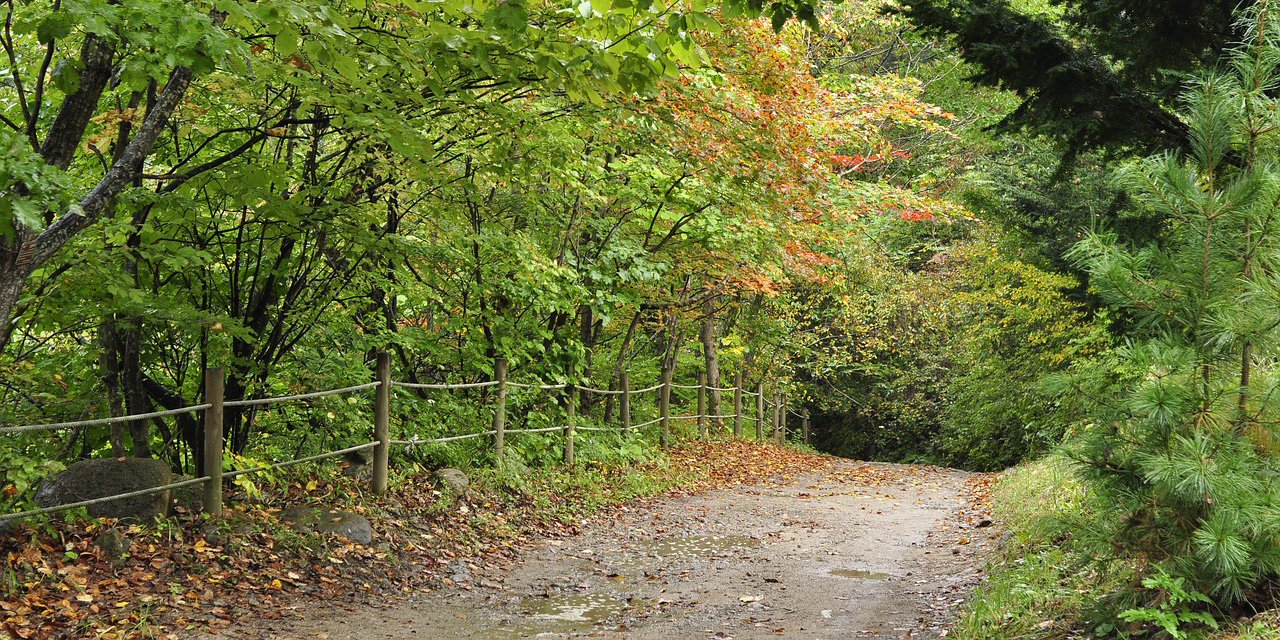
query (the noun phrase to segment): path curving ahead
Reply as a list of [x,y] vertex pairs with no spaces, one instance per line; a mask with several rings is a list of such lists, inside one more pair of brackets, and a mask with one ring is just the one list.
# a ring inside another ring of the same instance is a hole
[[387,608],[368,608],[290,621],[263,622],[228,633],[237,637],[353,639],[553,638],[605,637],[665,640],[692,638],[897,638],[945,636],[949,614],[980,579],[983,552],[991,544],[992,530],[966,498],[977,474],[921,466],[839,462],[825,470],[769,484],[714,490],[697,495],[669,498],[587,526],[578,537],[544,541],[525,551],[514,568],[466,587],[413,595]]

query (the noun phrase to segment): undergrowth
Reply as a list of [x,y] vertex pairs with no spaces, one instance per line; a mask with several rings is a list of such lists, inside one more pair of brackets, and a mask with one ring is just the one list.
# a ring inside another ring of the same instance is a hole
[[1209,621],[1199,597],[1156,567],[1147,567],[1135,560],[1101,557],[1107,543],[1091,535],[1097,515],[1091,507],[1094,498],[1074,472],[1070,460],[1056,454],[1018,466],[1004,474],[992,494],[993,519],[1005,528],[1003,544],[989,565],[987,582],[972,594],[956,622],[951,636],[960,640],[1044,640],[1074,638],[1135,638],[1229,640],[1280,640],[1280,610],[1268,611],[1247,619]]

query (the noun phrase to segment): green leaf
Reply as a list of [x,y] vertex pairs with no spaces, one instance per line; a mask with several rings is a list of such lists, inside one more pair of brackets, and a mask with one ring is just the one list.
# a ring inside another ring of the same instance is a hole
[[38,41],[43,44],[66,37],[71,31],[74,24],[74,17],[64,11],[59,11],[48,16],[40,22],[36,29]]

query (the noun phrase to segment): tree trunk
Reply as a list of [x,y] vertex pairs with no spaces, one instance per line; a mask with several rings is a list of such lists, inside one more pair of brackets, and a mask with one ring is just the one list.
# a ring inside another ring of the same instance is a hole
[[[140,328],[135,324],[122,330],[118,326],[117,331],[121,337],[121,371],[126,411],[130,415],[149,413],[152,406],[142,385],[142,378],[140,352]],[[128,423],[132,444],[132,457],[150,458],[148,419],[133,420]],[[138,318],[132,318],[131,322],[139,322]]]
[[[609,389],[616,390],[621,381],[621,375],[625,368],[630,345],[633,340],[635,331],[642,316],[642,309],[637,308],[628,327],[622,343],[611,375]],[[606,424],[610,421],[615,403],[615,396],[609,395],[606,399],[603,419]]]
[[[116,418],[125,415],[120,389],[119,339],[114,326],[114,318],[108,317],[99,325],[100,364],[103,370],[103,380],[107,394],[109,417]],[[110,427],[109,441],[113,457],[123,457],[127,455],[124,443],[124,423],[113,423]]]
[[[718,360],[718,339],[716,323],[711,298],[703,301],[701,308],[703,315],[701,335],[707,381],[710,391],[708,413],[714,416],[721,416],[721,409],[720,374]],[[714,418],[714,424],[717,430],[723,430],[723,418]]]

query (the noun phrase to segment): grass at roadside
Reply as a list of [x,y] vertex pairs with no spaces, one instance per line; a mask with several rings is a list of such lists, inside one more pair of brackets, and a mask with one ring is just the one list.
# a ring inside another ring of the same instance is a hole
[[991,562],[987,582],[972,595],[955,624],[951,637],[965,640],[1053,640],[1071,638],[1184,638],[1188,640],[1280,640],[1280,608],[1264,612],[1251,618],[1228,621],[1216,632],[1201,626],[1183,625],[1177,636],[1118,619],[1117,612],[1139,605],[1117,598],[1114,594],[1134,594],[1140,587],[1138,568],[1133,562],[1086,562],[1086,550],[1106,547],[1102,542],[1087,539],[1090,529],[1090,498],[1084,485],[1073,474],[1069,460],[1053,455],[1015,467],[1003,475],[992,494],[993,519],[1005,528],[1005,542]]
[[1073,632],[1082,627],[1082,614],[1101,597],[1130,579],[1122,571],[1104,575],[1096,567],[1081,566],[1076,548],[1078,532],[1088,525],[1088,496],[1083,485],[1071,473],[1068,462],[1061,457],[1051,456],[1015,468],[1004,475],[992,495],[994,520],[1005,528],[1005,543],[992,562],[988,582],[973,595],[955,624],[954,637],[970,640],[1073,637]]
[[[369,495],[366,484],[324,470],[277,476],[255,498],[242,500],[212,527],[207,518],[193,516],[170,518],[152,524],[120,527],[132,548],[118,567],[92,541],[116,523],[75,517],[23,527],[17,534],[0,536],[4,580],[0,584],[0,628],[13,638],[178,638],[225,627],[232,620],[248,616],[287,616],[299,602],[312,599],[340,603],[457,582],[457,575],[467,575],[465,588],[484,588],[483,577],[508,562],[520,546],[537,537],[573,535],[588,518],[604,518],[652,497],[793,476],[829,464],[828,458],[772,445],[720,439],[668,449],[661,457],[629,465],[584,465],[571,469],[536,469],[515,476],[486,469],[470,470],[474,489],[466,500],[455,501],[421,473],[403,475],[386,496]],[[283,506],[309,503],[361,513],[371,521],[375,534],[372,545],[357,545],[340,538],[292,532],[277,517]]]

